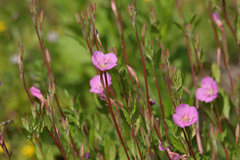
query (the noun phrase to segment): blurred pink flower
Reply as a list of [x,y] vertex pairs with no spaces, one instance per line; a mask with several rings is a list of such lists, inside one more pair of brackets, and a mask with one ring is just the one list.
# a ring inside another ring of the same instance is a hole
[[161,141],[159,139],[159,146],[158,147],[160,151],[164,151],[164,147],[161,146]]
[[45,98],[42,96],[44,95],[42,95],[40,90],[34,87],[31,87],[30,89],[30,93],[35,97],[37,97],[40,101],[41,99],[42,104],[41,102],[41,110],[43,110],[44,103],[46,102]]
[[[94,76],[90,81],[90,85],[91,87],[90,92],[100,94],[100,98],[104,100],[105,99],[104,94],[104,89],[101,82],[100,75],[96,75],[98,76]],[[112,84],[111,79],[111,77],[109,73],[106,73],[107,77],[107,82],[109,87]],[[103,74],[103,77],[104,87],[106,82],[105,80],[105,77]]]
[[198,119],[198,112],[196,108],[192,106],[193,107],[189,107],[189,105],[187,104],[179,104],[175,110],[176,113],[173,115],[173,119],[176,124],[180,127],[183,128],[191,125],[195,123]]
[[110,69],[111,69],[117,65],[116,63],[118,59],[117,58],[115,54],[111,53],[109,53],[105,55],[101,52],[99,51],[95,51],[92,57],[92,62],[95,67],[102,71],[106,71]]
[[34,87],[32,87],[31,86],[30,91],[33,96],[38,98],[39,99],[40,99],[44,96],[42,95],[40,90]]
[[212,77],[206,76],[208,77],[204,77],[201,82],[201,88],[199,88],[196,92],[196,98],[201,101],[205,101],[206,103],[211,102],[217,97],[218,90],[218,86],[216,81],[214,81]]
[[217,13],[215,12],[213,14],[212,13],[213,19],[221,31],[224,31],[223,24],[220,19]]

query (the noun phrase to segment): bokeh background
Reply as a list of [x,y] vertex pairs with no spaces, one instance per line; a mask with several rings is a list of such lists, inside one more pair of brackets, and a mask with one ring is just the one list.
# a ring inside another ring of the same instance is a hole
[[[28,89],[32,86],[40,88],[44,96],[46,96],[48,83],[47,72],[45,67],[37,37],[34,29],[29,7],[29,0],[0,0],[0,79],[1,83],[0,90],[0,122],[12,119],[14,123],[6,127],[3,135],[5,141],[16,159],[36,159],[34,147],[25,137],[20,129],[21,125],[21,118],[30,113],[30,102],[24,90],[19,74],[19,70],[17,62],[17,42],[22,43],[24,48],[24,71]],[[95,71],[87,47],[80,29],[75,19],[75,11],[85,11],[89,1],[87,0],[70,0],[66,1],[54,0],[38,0],[38,11],[44,10],[43,34],[44,48],[48,48],[51,56],[51,65],[55,83],[57,87],[57,92],[62,108],[68,108],[64,92],[64,88],[75,97],[79,95],[82,107],[84,108],[86,114],[91,117],[95,110],[95,102],[92,100],[94,95],[89,92],[89,80],[95,75]],[[171,63],[180,68],[184,76],[184,86],[189,88],[192,93],[194,93],[189,61],[183,33],[175,23],[181,23],[176,9],[175,0],[137,0],[138,18],[138,29],[140,34],[143,25],[146,21],[148,33],[150,31],[149,10],[149,6],[154,6],[161,29],[161,38],[164,49],[169,48],[170,52]],[[187,20],[191,20],[196,15],[195,21],[192,27],[195,34],[199,33],[202,52],[202,59],[206,73],[210,73],[211,63],[216,60],[217,47],[206,9],[207,0],[203,1],[181,0],[181,8]],[[110,0],[92,0],[91,2],[96,4],[96,27],[99,33],[105,51],[107,51],[107,47],[116,47],[117,51],[121,54],[121,41],[116,24],[115,18],[110,6]],[[143,75],[140,57],[136,39],[127,8],[127,4],[132,1],[121,1],[122,15],[127,54],[129,58],[129,63],[136,71],[142,85],[144,84]],[[231,71],[234,76],[239,67],[239,49],[225,23],[226,33],[227,31],[227,42]],[[227,12],[230,18],[232,25],[234,21],[234,13],[231,8],[235,9],[235,0],[229,0],[227,3]],[[159,78],[161,82],[161,91],[167,105],[169,101],[169,97],[164,97],[167,93],[160,70],[157,70]],[[222,67],[222,86],[229,91],[229,82],[225,75],[224,67]],[[155,92],[153,82],[153,78],[149,77],[150,97],[155,100]],[[158,101],[153,110],[156,115],[160,111]],[[4,154],[0,148],[0,159],[5,158]],[[47,136],[42,138],[45,143],[49,144]],[[80,146],[81,137],[76,136],[79,140],[78,146]],[[56,156],[58,155],[58,151],[54,149]],[[169,107],[165,105],[166,110]]]

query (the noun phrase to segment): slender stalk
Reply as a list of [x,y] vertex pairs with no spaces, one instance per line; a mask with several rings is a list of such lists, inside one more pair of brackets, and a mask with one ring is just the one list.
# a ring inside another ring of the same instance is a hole
[[195,160],[196,160],[196,158],[194,154],[193,148],[189,141],[185,131],[185,128],[182,128],[182,130],[184,134],[184,136],[189,148],[190,154],[192,153],[192,155],[194,159]]
[[163,118],[164,126],[165,133],[167,141],[169,142],[168,136],[167,127],[165,119],[164,107],[163,107],[161,95],[158,82],[157,79],[156,72],[154,68],[153,70],[154,74],[154,78],[158,93],[159,103],[160,101],[160,106]]
[[4,153],[8,160],[10,159],[10,155],[8,150],[6,146],[4,141],[2,141],[2,144],[0,144],[2,148],[2,149],[4,152]]
[[187,151],[186,150],[186,149],[183,144],[183,143],[180,138],[178,138],[182,146],[182,148],[183,148],[188,159],[190,159]]
[[230,23],[228,18],[226,14],[224,6],[222,4],[222,13],[225,20],[233,36],[239,47],[240,47],[240,44],[239,44],[234,30],[231,24]]
[[116,119],[115,119],[113,111],[111,105],[109,94],[107,79],[107,75],[105,71],[104,73],[106,86],[106,90],[107,96],[106,94],[109,110],[111,115],[116,129],[121,142],[123,147],[124,147],[125,152],[128,159],[129,160],[130,160],[129,156],[124,143],[122,137],[118,128],[117,125]]
[[[146,93],[147,100],[148,110],[151,118],[152,113],[151,112],[149,99],[149,95],[148,91],[149,92],[148,90],[147,77],[145,62],[145,57],[144,59],[143,54],[141,46],[138,35],[137,30],[136,28],[135,34],[137,39],[137,41],[140,52],[142,63],[144,74],[145,83]],[[143,43],[144,41],[144,36],[143,38]]]
[[226,59],[223,53],[223,51],[221,47],[219,39],[217,33],[216,29],[214,25],[213,18],[212,20],[211,12],[209,8],[210,7],[207,7],[208,15],[211,22],[211,24],[214,34],[215,39],[217,43],[218,48],[221,50],[221,54],[224,64],[225,67],[227,71],[228,75],[231,85],[232,86],[233,86],[233,82],[232,77],[230,73],[229,67]]
[[217,119],[219,131],[221,134],[222,131],[221,122],[216,110],[215,104],[213,102],[212,105],[213,103],[213,108],[215,115]]
[[39,140],[37,136],[35,136],[35,138],[36,140],[41,153],[41,155],[43,159],[44,160],[45,160],[44,154],[43,153],[42,148],[40,144]]
[[[54,84],[51,70],[49,67],[49,65],[48,65],[45,53],[44,54],[43,44],[40,37],[37,27],[37,25],[34,25],[34,27],[36,31],[40,46],[42,53],[42,54],[46,68],[47,68],[48,75],[50,82],[51,86],[52,85]],[[64,115],[61,108],[56,94],[54,94],[55,99],[57,103],[58,108],[62,117],[64,117]],[[71,133],[69,133],[70,135],[71,142],[73,147],[75,151],[78,155],[79,157],[79,153],[78,150],[77,150],[72,138]]]

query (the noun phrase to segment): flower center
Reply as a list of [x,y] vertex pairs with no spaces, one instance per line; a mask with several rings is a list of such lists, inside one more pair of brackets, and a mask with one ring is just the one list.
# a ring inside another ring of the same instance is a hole
[[210,89],[209,92],[210,95],[214,94],[213,93],[213,89]]
[[95,87],[95,89],[99,90],[103,90],[102,84],[101,83],[97,83]]
[[105,66],[111,64],[112,62],[110,58],[108,57],[103,57],[102,62],[100,65],[101,68],[105,68]]
[[189,117],[185,114],[182,120],[186,122],[189,120]]

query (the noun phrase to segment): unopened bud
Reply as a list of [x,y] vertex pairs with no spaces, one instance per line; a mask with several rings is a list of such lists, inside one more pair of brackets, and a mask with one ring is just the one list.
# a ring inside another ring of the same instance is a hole
[[47,105],[48,107],[51,106],[51,102],[49,94],[47,94]]
[[88,6],[87,9],[87,15],[89,19],[91,18],[90,14],[90,10]]
[[131,17],[132,15],[132,11],[130,5],[128,3],[128,10]]
[[149,139],[146,135],[145,138],[145,139],[147,147],[150,148],[150,144]]
[[96,3],[94,3],[93,8],[93,13],[95,16],[96,10]]
[[53,82],[52,87],[52,94],[55,94],[56,89],[55,88],[55,84]]
[[46,49],[46,58],[48,63],[52,62],[51,61],[50,54],[47,48]]
[[146,24],[145,22],[142,28],[142,37],[146,36],[145,35],[146,29]]
[[21,58],[19,52],[17,55],[17,59],[18,65],[21,65]]
[[79,150],[80,154],[80,157],[83,157],[84,155],[84,145],[83,142],[80,148],[80,152]]
[[154,100],[150,99],[149,100],[150,106],[154,105],[156,102]]
[[21,58],[23,56],[24,52],[23,45],[21,45],[21,49],[20,54],[21,52]]
[[236,137],[236,144],[238,144],[239,131],[239,124],[237,124],[235,135]]
[[130,66],[126,65],[128,70],[131,74],[133,77],[137,77],[136,73],[135,72]]
[[118,18],[116,5],[114,1],[115,0],[111,0],[111,7],[118,22]]
[[40,17],[40,24],[44,23],[43,22],[43,10],[41,10]]
[[32,4],[33,3],[29,2],[30,13],[33,13],[33,9]]
[[80,25],[81,23],[80,17],[78,12],[76,10],[75,15],[76,20]]
[[217,25],[220,29],[222,32],[223,30],[223,25],[217,13],[214,12],[212,15],[213,17],[213,19]]

